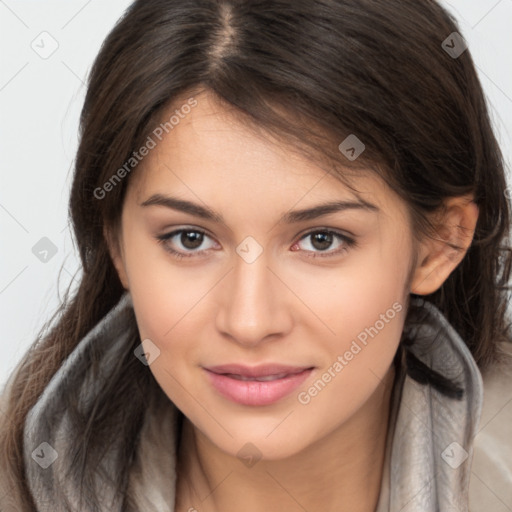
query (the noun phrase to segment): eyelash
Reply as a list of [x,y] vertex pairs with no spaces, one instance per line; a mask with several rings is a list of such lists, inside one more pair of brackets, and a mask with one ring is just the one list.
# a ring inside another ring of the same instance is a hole
[[[323,258],[338,256],[349,250],[350,248],[357,247],[357,244],[355,240],[329,228],[311,230],[305,234],[297,241],[301,241],[311,235],[320,233],[333,235],[339,238],[344,242],[345,246],[335,251],[322,253],[316,253],[312,251],[305,251],[308,253],[307,257],[316,258],[320,257]],[[175,236],[184,232],[191,232],[209,236],[206,232],[200,229],[192,228],[182,228],[169,233],[156,236],[157,243],[165,245],[164,249],[177,259],[188,258],[205,251],[196,251],[188,254],[177,251],[171,248],[167,245],[164,244]]]

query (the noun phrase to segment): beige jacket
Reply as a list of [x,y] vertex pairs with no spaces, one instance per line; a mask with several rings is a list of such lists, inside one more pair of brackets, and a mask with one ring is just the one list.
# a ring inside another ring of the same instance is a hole
[[[465,391],[461,401],[448,398],[428,385],[419,384],[399,368],[393,394],[385,468],[377,512],[512,512],[512,367],[494,370],[482,376],[465,344],[439,311],[429,303],[416,298],[426,317],[410,331],[416,341],[410,350],[427,366],[455,380]],[[105,388],[103,384],[109,376],[109,364],[132,346],[126,334],[127,315],[132,305],[130,296],[126,293],[118,303],[80,343],[61,367],[28,415],[25,426],[24,447],[25,471],[38,512],[87,511],[80,503],[78,492],[64,476],[71,462],[66,455],[77,434],[66,429],[66,416],[59,407],[59,400],[66,392],[66,386],[81,386],[84,400],[91,400]],[[123,496],[116,496],[103,481],[96,481],[96,497],[101,496],[101,512],[174,512],[176,476],[176,451],[181,413],[170,400],[150,398],[127,488]],[[7,487],[0,467],[0,512],[17,512],[15,492]],[[92,346],[103,351],[102,362],[93,376],[84,365],[84,352]],[[105,447],[106,466],[114,479],[119,473],[111,457],[120,446]],[[62,495],[74,504],[72,509],[61,507]],[[502,347],[511,354],[512,343]],[[136,506],[128,508],[126,497]],[[87,375],[85,379],[77,380],[76,375]],[[8,382],[3,394],[8,392]]]

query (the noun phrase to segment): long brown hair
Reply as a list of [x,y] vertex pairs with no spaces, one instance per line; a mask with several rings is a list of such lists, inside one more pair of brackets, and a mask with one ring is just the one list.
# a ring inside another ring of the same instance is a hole
[[[67,293],[49,328],[43,328],[9,380],[0,430],[0,467],[19,512],[35,509],[24,478],[22,447],[24,418],[47,384],[81,338],[114,306],[124,292],[108,252],[102,227],[118,228],[123,202],[132,171],[100,198],[98,192],[158,127],[171,104],[179,108],[178,98],[191,98],[201,90],[210,89],[252,127],[272,135],[340,176],[369,170],[381,176],[408,205],[415,237],[435,234],[426,216],[441,207],[445,198],[472,193],[480,213],[473,242],[466,256],[437,292],[425,297],[442,311],[468,346],[481,370],[499,360],[498,342],[511,340],[506,311],[512,257],[509,246],[510,211],[503,157],[492,129],[487,105],[469,49],[456,56],[446,51],[445,40],[460,30],[455,19],[433,0],[188,0],[137,0],[130,6],[107,37],[91,69],[80,124],[80,142],[75,162],[69,212],[82,266],[81,282],[71,297]],[[112,371],[111,384],[92,405],[76,471],[84,483],[83,492],[92,505],[96,499],[86,485],[92,478],[79,472],[93,472],[111,435],[125,439],[124,467],[129,469],[148,394],[160,392],[148,369],[129,353]],[[346,157],[338,147],[352,133],[365,144],[365,151],[355,160]],[[123,473],[116,484],[122,494],[127,478]],[[139,343],[134,320],[134,346]]]

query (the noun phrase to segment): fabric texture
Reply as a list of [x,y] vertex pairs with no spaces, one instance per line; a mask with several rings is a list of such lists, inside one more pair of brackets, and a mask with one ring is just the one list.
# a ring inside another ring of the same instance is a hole
[[[467,346],[435,306],[415,296],[412,300],[422,313],[420,322],[412,325],[408,333],[415,341],[408,349],[424,365],[457,383],[463,391],[463,399],[448,398],[429,385],[421,384],[405,373],[402,362],[397,369],[392,395],[384,472],[377,512],[506,512],[512,509],[512,372],[492,373],[484,381]],[[58,371],[27,416],[24,434],[24,450],[25,472],[38,512],[82,511],[77,490],[65,475],[72,463],[70,446],[81,436],[70,429],[66,411],[62,406],[62,400],[70,386],[79,386],[84,403],[90,403],[109,379],[109,367],[132,347],[126,320],[134,308],[129,293],[125,293],[117,304],[80,342]],[[171,401],[150,398],[125,493],[116,496],[105,477],[94,482],[97,497],[101,496],[101,512],[174,512],[176,481],[176,455],[182,414]],[[101,471],[114,480],[121,471],[116,466],[116,453],[124,447],[119,443],[107,447]],[[100,355],[93,376],[85,362],[90,351]],[[38,461],[51,461],[54,449],[58,457],[45,468]],[[481,417],[485,420],[478,431]]]

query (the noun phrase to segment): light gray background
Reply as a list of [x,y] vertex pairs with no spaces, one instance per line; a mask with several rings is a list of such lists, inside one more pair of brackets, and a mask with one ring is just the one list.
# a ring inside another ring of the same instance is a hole
[[[85,92],[84,82],[102,41],[131,0],[82,0],[40,1],[0,0],[0,170],[1,174],[0,203],[1,248],[0,253],[0,309],[1,329],[0,386],[7,377],[35,337],[36,333],[58,307],[60,296],[79,268],[67,221],[67,203],[74,155],[77,147],[78,119]],[[462,34],[468,43],[490,104],[496,133],[506,157],[509,173],[512,160],[512,55],[512,0],[452,0],[442,2],[460,21]],[[44,263],[31,250],[44,237],[50,239],[58,251]],[[37,53],[51,50],[53,46],[59,45],[51,56],[43,58]]]

